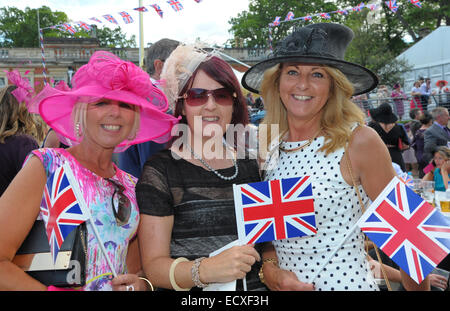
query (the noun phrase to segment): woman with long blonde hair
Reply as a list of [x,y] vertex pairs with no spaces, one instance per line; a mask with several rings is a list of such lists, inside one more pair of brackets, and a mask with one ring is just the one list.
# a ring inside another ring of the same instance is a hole
[[[352,30],[346,26],[330,23],[319,23],[297,28],[280,43],[268,59],[255,65],[244,74],[242,84],[249,91],[262,94],[267,112],[260,129],[260,146],[269,146],[264,169],[264,180],[276,180],[306,176],[310,177],[314,202],[314,214],[299,218],[299,223],[309,221],[318,231],[313,235],[272,241],[263,251],[263,264],[259,274],[262,281],[272,290],[379,290],[368,265],[364,247],[364,236],[361,231],[350,230],[358,220],[364,207],[378,196],[395,175],[387,149],[376,132],[363,124],[364,113],[350,100],[351,96],[367,93],[376,87],[378,80],[373,72],[359,65],[344,61],[345,49],[354,36]],[[429,289],[429,281],[422,282],[420,287],[402,270],[402,281],[405,289]],[[329,260],[325,259],[336,250],[335,255]],[[359,195],[363,206],[359,205]],[[293,227],[299,231],[303,227]],[[265,126],[268,134],[264,135]]]

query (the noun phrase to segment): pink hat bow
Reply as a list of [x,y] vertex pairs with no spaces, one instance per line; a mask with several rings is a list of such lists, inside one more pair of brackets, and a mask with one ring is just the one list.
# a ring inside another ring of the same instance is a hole
[[[19,103],[25,102],[28,105],[31,99],[34,89],[31,87],[29,82],[27,78],[21,76],[19,71],[16,69],[12,71],[7,71],[5,70],[7,78],[17,87],[14,91],[11,92],[15,97]],[[26,74],[28,73],[27,71]]]

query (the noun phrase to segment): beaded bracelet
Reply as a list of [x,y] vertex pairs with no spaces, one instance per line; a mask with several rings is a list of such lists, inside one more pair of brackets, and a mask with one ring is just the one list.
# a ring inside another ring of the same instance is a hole
[[191,289],[189,288],[183,288],[179,287],[175,280],[175,275],[174,277],[175,272],[175,268],[178,263],[187,261],[189,260],[183,257],[179,257],[173,261],[170,267],[169,274],[169,279],[172,287],[177,291],[187,291]]
[[208,284],[205,284],[200,281],[199,268],[200,265],[203,259],[205,259],[205,257],[201,257],[196,259],[195,260],[193,266],[192,265],[191,270],[192,280],[195,285],[196,286],[200,288],[204,288],[208,286]]

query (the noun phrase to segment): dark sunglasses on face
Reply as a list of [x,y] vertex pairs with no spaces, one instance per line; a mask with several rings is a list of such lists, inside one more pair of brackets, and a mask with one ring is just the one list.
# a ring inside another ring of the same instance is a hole
[[112,207],[114,216],[116,220],[117,225],[120,226],[127,224],[131,213],[131,203],[127,196],[124,193],[125,187],[119,183],[111,179],[107,178],[105,179],[110,182],[115,188],[114,192],[112,196]]
[[235,97],[236,99],[236,93],[232,92],[229,88],[221,88],[213,90],[208,90],[200,88],[190,88],[181,98],[185,99],[186,103],[191,106],[198,106],[203,105],[208,102],[208,97],[212,95],[216,103],[220,105],[225,106],[232,105]]

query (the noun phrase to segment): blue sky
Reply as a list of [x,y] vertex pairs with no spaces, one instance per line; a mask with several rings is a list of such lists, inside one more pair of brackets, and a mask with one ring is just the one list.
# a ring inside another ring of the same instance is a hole
[[[193,42],[198,38],[207,43],[221,45],[232,36],[228,31],[230,27],[228,21],[231,17],[235,17],[240,12],[248,9],[249,0],[207,0],[197,3],[193,0],[179,0],[185,9],[176,13],[165,0],[143,0],[142,3],[149,11],[143,14],[144,18],[144,43],[153,42],[165,37],[188,43]],[[101,15],[111,14],[118,22],[123,31],[129,35],[135,34],[139,44],[139,14],[132,9],[139,6],[139,0],[128,1],[118,0],[24,0],[0,0],[0,7],[13,6],[23,10],[25,7],[36,8],[46,5],[54,11],[62,11],[66,13],[71,21],[80,21],[90,22],[89,17],[97,17],[104,22],[98,26],[105,25],[112,28],[116,27],[103,19]],[[134,18],[134,23],[125,24],[117,12],[126,11]],[[161,19],[149,5],[157,3],[165,14]]]

